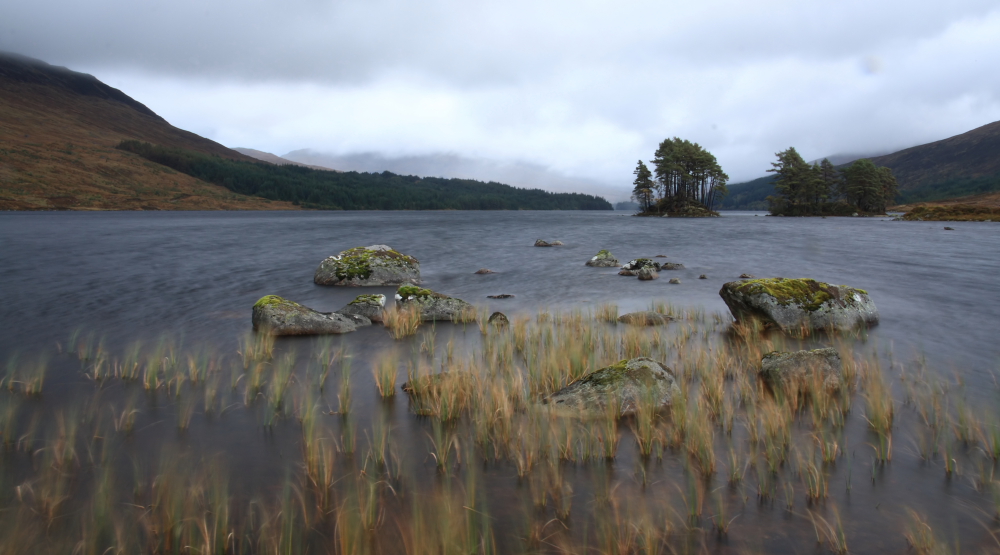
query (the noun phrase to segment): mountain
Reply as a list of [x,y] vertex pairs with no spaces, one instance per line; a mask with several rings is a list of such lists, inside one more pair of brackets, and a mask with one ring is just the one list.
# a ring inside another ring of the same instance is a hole
[[271,153],[244,147],[235,147],[234,150],[242,154],[258,160],[278,165],[295,165],[318,170],[331,171],[341,171],[327,167],[316,165],[305,164],[284,158]]
[[92,76],[16,54],[0,52],[0,209],[27,210],[73,209],[78,210],[133,209],[293,209],[293,204],[249,197],[148,162],[135,155],[114,148],[124,139],[133,139],[185,149],[232,160],[251,159],[212,141],[173,126],[144,105]]
[[[1000,190],[1000,120],[946,139],[870,158],[876,165],[890,167],[899,185],[898,203],[902,204],[955,199],[976,195],[976,202],[982,202],[983,196]],[[720,202],[719,210],[767,210],[766,196],[774,194],[774,175],[769,175],[751,181],[729,185],[730,194]],[[852,161],[853,157],[830,157],[831,161],[841,167]]]

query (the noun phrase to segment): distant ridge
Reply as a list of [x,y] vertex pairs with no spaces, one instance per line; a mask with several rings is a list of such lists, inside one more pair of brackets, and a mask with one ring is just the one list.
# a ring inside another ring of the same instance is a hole
[[318,170],[339,172],[340,170],[318,165],[311,165],[287,159],[271,153],[250,148],[242,147],[235,147],[234,150],[240,153],[258,160],[278,165],[294,165]]
[[[898,203],[906,203],[945,200],[1000,191],[1000,120],[949,138],[905,149],[889,154],[869,157],[875,164],[891,168],[899,186]],[[774,175],[769,175],[749,181],[729,185],[730,194],[719,203],[722,210],[767,210],[766,196],[774,194]],[[857,157],[829,157],[836,165],[846,165]]]

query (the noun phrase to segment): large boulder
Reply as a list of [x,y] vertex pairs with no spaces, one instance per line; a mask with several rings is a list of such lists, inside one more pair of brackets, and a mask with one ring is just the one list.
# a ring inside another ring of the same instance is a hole
[[450,297],[427,289],[404,285],[399,288],[395,296],[397,305],[404,307],[414,306],[419,309],[422,321],[468,321],[474,318],[475,310],[472,305],[460,299]]
[[766,278],[724,283],[720,295],[737,321],[757,319],[770,326],[775,326],[783,330],[818,329],[833,329],[842,330],[877,324],[879,319],[878,311],[866,291],[845,286],[832,285],[811,279]]
[[623,360],[616,364],[593,372],[559,390],[543,401],[559,411],[576,413],[605,414],[610,403],[620,403],[620,415],[633,414],[644,400],[651,399],[656,410],[670,406],[675,396],[680,395],[680,390],[670,369],[658,362],[649,358],[641,357],[628,360]]
[[338,334],[355,331],[357,326],[355,322],[347,316],[336,313],[322,313],[275,295],[267,295],[258,300],[253,307],[252,314],[252,321],[254,330],[273,335],[305,335]]
[[619,265],[619,261],[607,250],[600,250],[597,254],[585,263],[586,266],[597,267],[615,267]]
[[634,259],[621,266],[621,270],[619,271],[619,275],[630,276],[636,276],[641,269],[647,268],[653,271],[659,271],[661,265],[647,258],[641,258],[637,259]]
[[670,317],[654,311],[641,311],[639,312],[628,313],[618,317],[617,321],[621,323],[637,325],[666,325],[674,319]]
[[343,251],[322,261],[314,275],[314,283],[321,285],[364,286],[382,286],[408,284],[415,284],[420,282],[419,262],[413,257],[400,253],[385,245],[374,245],[366,247],[359,247]]
[[349,316],[362,316],[373,322],[383,322],[383,316],[386,297],[382,294],[373,294],[371,295],[361,295],[357,297],[346,306],[337,311],[337,313]]
[[819,380],[825,389],[832,391],[840,389],[843,384],[843,362],[837,350],[832,347],[812,350],[804,350],[792,352],[781,352],[775,351],[767,354],[763,357],[761,365],[761,376],[773,386],[778,386],[795,390],[806,387],[814,380]]

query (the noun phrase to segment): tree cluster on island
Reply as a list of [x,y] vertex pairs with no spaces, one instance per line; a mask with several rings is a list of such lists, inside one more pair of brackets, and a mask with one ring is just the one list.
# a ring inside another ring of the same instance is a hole
[[652,162],[656,176],[640,159],[634,172],[635,177],[632,197],[639,205],[641,215],[703,216],[719,215],[712,210],[716,202],[727,193],[726,184],[729,176],[722,171],[714,155],[697,144],[676,137],[662,141],[655,152]]
[[890,168],[876,166],[870,159],[859,159],[849,166],[839,170],[826,158],[819,163],[808,164],[793,146],[784,151],[776,153],[777,160],[768,171],[776,174],[775,185],[776,195],[767,196],[771,215],[796,216],[871,214],[885,214],[886,206],[893,201],[897,193],[897,183]]
[[300,166],[229,160],[185,149],[164,147],[134,140],[124,140],[116,148],[139,155],[148,160],[240,194],[291,202],[304,208],[331,210],[613,210],[613,206],[603,198],[579,193],[554,193],[538,189],[525,189],[495,182],[484,182],[466,179],[406,176],[386,172],[376,173],[323,171]]

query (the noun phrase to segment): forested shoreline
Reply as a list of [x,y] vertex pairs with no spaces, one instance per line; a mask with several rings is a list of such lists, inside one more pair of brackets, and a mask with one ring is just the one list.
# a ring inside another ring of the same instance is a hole
[[777,160],[767,172],[775,174],[775,195],[767,197],[771,214],[786,216],[809,216],[867,214],[883,214],[896,197],[898,186],[890,168],[877,166],[869,159],[861,159],[842,169],[837,169],[827,158],[818,163],[808,164],[792,146],[786,150],[776,153]]
[[389,172],[376,173],[323,171],[298,166],[229,160],[179,148],[170,148],[127,139],[118,145],[118,149],[136,154],[148,160],[240,194],[291,202],[304,208],[343,210],[613,210],[613,206],[603,198],[579,193],[553,193],[537,189],[525,189],[499,183],[460,179],[396,175]]

